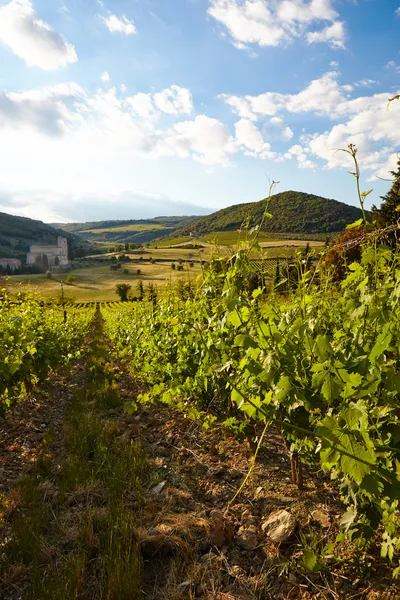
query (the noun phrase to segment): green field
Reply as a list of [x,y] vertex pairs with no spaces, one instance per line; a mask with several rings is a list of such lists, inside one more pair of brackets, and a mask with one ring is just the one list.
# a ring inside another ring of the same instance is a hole
[[[208,260],[212,257],[229,257],[235,244],[222,243],[218,245],[206,241],[189,238],[190,242],[204,246],[196,249],[183,248],[178,245],[170,247],[149,247],[141,253],[126,253],[133,262],[122,263],[121,269],[113,272],[110,268],[112,262],[107,260],[116,254],[94,256],[75,261],[73,269],[68,273],[54,273],[50,280],[44,274],[11,276],[8,280],[8,286],[11,291],[32,289],[45,297],[57,297],[61,290],[61,282],[64,282],[64,294],[70,300],[80,302],[98,301],[102,302],[119,300],[114,288],[118,282],[130,283],[134,292],[139,280],[142,280],[145,286],[152,282],[161,290],[165,284],[195,279],[201,272],[201,261]],[[307,241],[289,240],[269,240],[260,241],[263,248],[262,254],[258,252],[251,254],[255,258],[293,258],[299,250],[306,245]],[[317,252],[324,243],[311,241],[310,246]],[[172,262],[177,267],[181,260],[183,265],[183,272],[172,268]],[[72,284],[65,283],[69,276],[73,278]],[[177,241],[184,244],[189,242],[186,239]],[[189,266],[193,260],[193,267]]]
[[[61,288],[61,282],[64,282],[69,275],[76,279],[70,284],[64,283],[64,293],[66,298],[72,301],[82,302],[97,301],[117,301],[118,297],[115,291],[116,283],[130,283],[133,291],[141,279],[146,287],[150,282],[161,288],[167,283],[182,280],[195,279],[201,269],[200,265],[195,263],[193,267],[184,264],[184,271],[171,270],[171,263],[156,263],[144,262],[143,264],[131,263],[125,264],[117,271],[111,271],[109,265],[94,265],[86,268],[76,269],[67,274],[53,274],[52,280],[43,275],[23,275],[13,276],[8,279],[8,286],[11,292],[15,292],[19,290],[32,290],[47,298],[60,296]],[[128,274],[124,274],[124,269],[128,269]],[[139,268],[141,273],[137,274]]]
[[101,234],[106,233],[115,233],[134,232],[153,231],[169,229],[173,229],[162,225],[156,224],[131,224],[117,227],[101,228],[97,228],[84,230],[83,229],[81,233]]
[[[154,240],[150,245],[155,248],[170,248],[182,244],[213,244],[217,246],[236,246],[240,243],[248,241],[254,238],[254,233],[250,235],[249,232],[236,230],[234,231],[218,231],[195,238],[189,236],[173,238],[162,240]],[[258,240],[262,246],[296,246],[300,247],[304,246],[308,243],[314,247],[323,246],[325,242],[320,239],[323,236],[305,236],[301,235],[297,236],[295,235],[281,234],[281,238],[278,234],[273,234],[261,232],[258,237]]]

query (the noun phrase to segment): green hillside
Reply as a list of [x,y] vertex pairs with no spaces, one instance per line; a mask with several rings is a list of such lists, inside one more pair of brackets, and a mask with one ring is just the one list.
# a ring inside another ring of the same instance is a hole
[[0,213],[0,257],[13,258],[18,258],[24,261],[31,245],[40,243],[47,244],[52,244],[56,243],[57,236],[61,235],[68,238],[69,242],[69,246],[73,256],[81,256],[90,249],[90,245],[75,236],[60,229],[57,229],[40,221],[12,215],[5,213]]
[[268,212],[273,216],[264,220],[263,231],[275,233],[312,234],[322,234],[342,231],[347,225],[362,217],[360,209],[335,200],[295,191],[286,191],[272,196],[269,200],[265,199],[258,202],[234,205],[202,218],[195,223],[178,231],[176,235],[183,236],[187,235],[191,232],[195,232],[199,235],[204,235],[216,232],[238,230],[247,219],[250,227],[261,223],[264,212],[268,205]]
[[133,243],[142,244],[167,235],[172,234],[179,229],[190,226],[201,218],[197,216],[176,216],[172,217],[157,217],[152,219],[136,220],[112,220],[81,223],[54,224],[55,227],[59,227],[92,243]]

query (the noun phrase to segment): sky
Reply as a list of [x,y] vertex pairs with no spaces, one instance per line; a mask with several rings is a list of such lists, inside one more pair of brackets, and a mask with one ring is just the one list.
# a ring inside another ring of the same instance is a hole
[[400,0],[0,0],[0,211],[53,222],[146,218],[164,215],[206,214],[233,204],[256,201],[268,196],[271,181],[280,181],[274,191],[298,190],[357,205],[357,198],[350,157],[342,151],[351,142],[358,147],[362,190],[374,189],[368,198],[368,207],[387,191],[400,147],[400,101],[387,102],[400,91]]

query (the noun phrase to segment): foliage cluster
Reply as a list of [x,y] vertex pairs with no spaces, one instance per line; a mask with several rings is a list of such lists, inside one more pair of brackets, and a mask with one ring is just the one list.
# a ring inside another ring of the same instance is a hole
[[310,270],[307,257],[298,261],[297,287],[287,290],[284,302],[274,289],[269,295],[262,286],[249,293],[243,283],[250,259],[247,252],[240,248],[226,273],[209,268],[194,298],[187,294],[183,300],[171,294],[155,303],[141,302],[127,309],[105,309],[106,329],[114,344],[150,387],[138,401],[161,401],[176,406],[208,428],[218,416],[233,430],[241,431],[249,420],[273,423],[281,429],[294,457],[313,463],[318,460],[320,467],[336,480],[347,508],[341,524],[349,536],[364,543],[374,537],[379,525],[383,526],[382,555],[391,558],[400,552],[399,506],[400,480],[400,413],[398,405],[400,385],[400,250],[372,244],[364,246],[360,262],[352,262],[343,281],[335,284],[329,275]]
[[26,391],[30,392],[35,381],[44,379],[48,374],[50,370],[70,360],[79,354],[81,345],[93,316],[93,310],[81,310],[69,309],[66,323],[64,323],[64,314],[58,305],[45,304],[32,296],[19,294],[16,300],[12,300],[6,295],[0,296],[0,338],[2,342],[0,346],[0,413],[4,411],[18,396],[24,387]]

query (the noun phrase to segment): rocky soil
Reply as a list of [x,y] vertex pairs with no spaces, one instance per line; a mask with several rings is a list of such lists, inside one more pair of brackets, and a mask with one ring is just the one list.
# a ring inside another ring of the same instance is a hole
[[[400,586],[391,579],[389,566],[381,560],[376,548],[358,553],[347,541],[334,545],[343,508],[331,483],[323,474],[305,470],[305,485],[302,491],[291,483],[290,461],[278,431],[271,428],[266,434],[253,471],[244,488],[234,502],[230,503],[252,465],[253,451],[246,441],[240,442],[218,426],[206,432],[183,414],[168,407],[144,406],[132,415],[125,414],[122,405],[136,397],[141,388],[123,369],[115,368],[122,401],[121,406],[107,411],[107,418],[115,419],[124,437],[142,445],[148,460],[148,472],[143,482],[144,496],[137,532],[143,559],[143,591],[145,600],[231,600],[342,599],[391,600],[400,599]],[[29,470],[40,454],[49,447],[56,453],[62,437],[63,414],[71,398],[82,382],[83,368],[78,362],[72,370],[56,376],[33,398],[23,402],[0,421],[0,491],[5,507],[18,477]],[[7,517],[0,538],[7,533]]]

